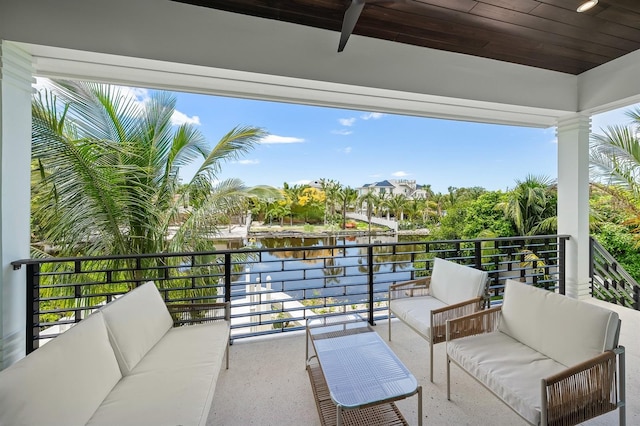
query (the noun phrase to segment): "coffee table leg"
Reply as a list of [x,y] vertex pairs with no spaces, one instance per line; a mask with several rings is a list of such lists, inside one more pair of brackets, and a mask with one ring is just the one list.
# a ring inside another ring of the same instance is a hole
[[337,426],[342,426],[342,417],[341,412],[342,410],[340,405],[337,405],[337,415],[336,422]]
[[422,401],[422,387],[418,385],[418,426],[422,426],[423,419],[422,412],[422,406],[423,408]]

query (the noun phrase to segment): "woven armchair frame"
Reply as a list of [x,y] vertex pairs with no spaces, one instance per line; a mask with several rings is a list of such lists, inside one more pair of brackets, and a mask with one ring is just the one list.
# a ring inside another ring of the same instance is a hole
[[472,314],[457,318],[448,320],[446,326],[446,340],[448,341],[468,336],[493,332],[497,330],[501,314],[501,305],[490,309],[482,310]]
[[472,314],[478,312],[482,307],[484,303],[483,297],[478,297],[470,300],[431,311],[431,341],[435,344],[447,341],[446,340],[446,331],[447,321]]
[[391,285],[389,288],[389,299],[398,299],[410,297],[426,296],[429,295],[429,289],[431,280],[431,276],[420,278]]
[[[548,378],[542,379],[542,424],[552,426],[565,426],[574,425],[614,410],[620,407],[620,424],[624,426],[625,422],[624,368],[624,347],[619,347],[612,351],[607,351],[602,354]],[[617,373],[620,366],[620,376]]]
[[[218,303],[182,303],[168,304],[167,308],[173,319],[175,327],[185,326],[215,322],[226,321],[230,324],[230,302],[220,302]],[[231,342],[230,335],[227,341],[225,359],[226,357],[226,369],[229,369],[229,347]]]

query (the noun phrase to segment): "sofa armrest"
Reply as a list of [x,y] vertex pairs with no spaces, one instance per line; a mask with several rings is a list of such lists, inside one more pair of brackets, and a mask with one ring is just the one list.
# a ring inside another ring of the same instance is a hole
[[501,314],[501,306],[496,307],[484,310],[468,315],[454,319],[447,320],[446,325],[446,341],[450,341],[459,338],[474,335],[493,332],[497,330],[498,325]]
[[477,297],[472,299],[437,309],[431,310],[431,338],[434,344],[446,341],[446,325],[447,321],[468,315],[476,312],[481,309],[483,302],[483,297]]
[[620,347],[614,350],[605,352],[595,357],[552,376],[542,379],[542,398],[541,411],[543,425],[568,424],[576,424],[616,409],[620,405],[624,405],[624,396],[623,377],[620,378],[621,389],[618,394],[617,354],[621,355],[621,375],[623,375],[624,353],[624,348]]
[[223,320],[230,321],[230,302],[222,302],[220,303],[188,303],[168,304],[167,307],[174,321],[174,327],[179,326],[193,324],[197,324]]
[[430,276],[391,285],[389,288],[389,300],[410,297],[424,296],[429,295],[429,289],[431,278]]

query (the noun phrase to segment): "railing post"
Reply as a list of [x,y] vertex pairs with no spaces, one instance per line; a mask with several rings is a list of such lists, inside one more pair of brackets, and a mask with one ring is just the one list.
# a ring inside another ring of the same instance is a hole
[[368,249],[368,275],[369,297],[369,322],[371,325],[375,325],[374,320],[374,286],[373,257],[373,246],[369,244]]
[[40,264],[27,264],[26,272],[27,276],[26,301],[26,339],[26,353],[27,355],[39,347],[39,340],[36,338],[39,337],[39,313],[39,280]]
[[482,242],[477,240],[474,244],[475,253],[474,254],[474,258],[475,268],[479,270],[482,270]]
[[559,293],[565,295],[566,293],[566,238],[560,238],[559,241]]
[[589,268],[590,288],[591,296],[594,297],[594,285],[595,287],[594,278],[594,241],[593,237],[589,237]]
[[225,253],[224,272],[225,277],[224,281],[225,285],[225,302],[231,302],[231,252]]
[[[74,295],[76,307],[74,311],[74,322],[79,323],[82,319],[82,307],[80,307],[78,301],[82,299],[82,292],[81,285],[75,283],[74,288]],[[75,263],[74,270],[75,274],[80,274],[82,270],[81,265],[81,261],[76,261]]]

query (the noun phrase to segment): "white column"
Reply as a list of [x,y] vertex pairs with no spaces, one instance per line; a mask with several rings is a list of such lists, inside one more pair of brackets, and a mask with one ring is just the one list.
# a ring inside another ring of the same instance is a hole
[[30,164],[31,142],[31,101],[33,73],[31,56],[13,44],[0,39],[0,200],[0,257],[2,264],[2,270],[0,274],[0,368],[5,368],[25,355],[25,296],[25,270],[13,271],[10,262],[29,257],[30,225]]
[[558,233],[569,235],[571,239],[567,242],[566,251],[566,293],[571,297],[580,299],[589,297],[590,292],[589,285],[589,152],[590,116],[576,114],[558,120],[557,127],[558,151]]

